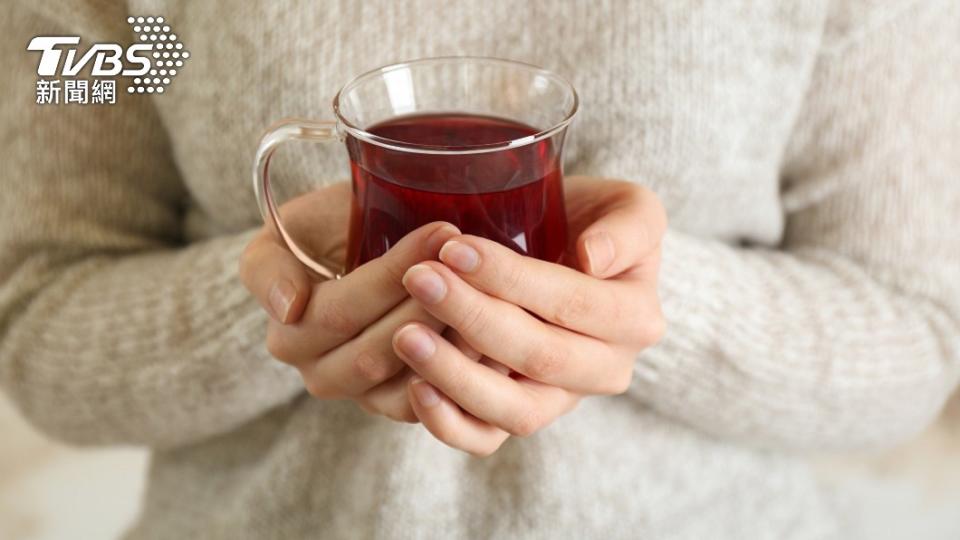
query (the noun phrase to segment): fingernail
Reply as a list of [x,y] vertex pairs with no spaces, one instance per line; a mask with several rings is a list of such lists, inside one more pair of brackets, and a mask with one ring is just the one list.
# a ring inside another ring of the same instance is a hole
[[464,272],[472,272],[479,265],[479,255],[477,251],[469,245],[452,240],[444,244],[439,253],[440,260],[457,271]]
[[450,238],[457,235],[461,234],[460,230],[452,224],[446,223],[439,227],[428,236],[425,243],[430,258],[433,258],[440,246]]
[[440,275],[428,266],[423,264],[418,264],[411,267],[402,278],[402,282],[406,289],[416,298],[428,304],[434,304],[440,302],[444,297],[447,291],[446,285]]
[[588,237],[585,242],[585,246],[587,254],[590,273],[595,276],[600,275],[609,268],[613,262],[615,254],[615,248],[612,240],[608,234],[604,232],[599,232]]
[[415,396],[418,402],[425,407],[432,407],[438,404],[440,400],[439,395],[433,387],[423,379],[418,377],[411,379],[411,384]]
[[272,285],[268,295],[268,301],[275,316],[281,322],[286,322],[289,310],[296,296],[296,287],[288,280],[282,279],[277,281]]
[[406,326],[399,330],[396,336],[396,343],[398,347],[405,355],[413,360],[420,361],[424,361],[430,358],[436,351],[436,346],[433,340],[429,335],[416,325],[411,325]]

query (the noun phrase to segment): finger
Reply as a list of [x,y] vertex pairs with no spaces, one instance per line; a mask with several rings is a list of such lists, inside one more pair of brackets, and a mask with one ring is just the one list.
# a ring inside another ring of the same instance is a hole
[[479,360],[480,364],[488,367],[494,370],[503,375],[509,376],[514,373],[512,369],[505,365],[497,361],[491,359],[487,357],[484,357]]
[[435,317],[455,330],[477,351],[535,380],[577,392],[593,394],[609,394],[622,392],[632,379],[634,357],[601,340],[545,323],[515,304],[487,295],[470,286],[442,264],[435,262],[425,262],[411,268],[404,279],[408,290]]
[[394,337],[394,344],[398,353],[414,371],[469,413],[514,435],[525,436],[535,432],[566,410],[571,394],[562,388],[531,383],[507,377],[471,360],[430,328],[414,323],[402,327]]
[[445,326],[431,315],[415,300],[408,298],[382,318],[366,328],[361,334],[328,352],[320,359],[301,367],[306,387],[313,396],[324,399],[331,399],[347,396],[357,396],[384,382],[400,371],[405,365],[394,352],[392,342],[393,335],[400,326],[415,321],[439,331]]
[[479,457],[485,457],[496,451],[509,436],[507,432],[479,420],[466,413],[450,399],[440,393],[422,378],[417,377],[412,379],[409,385],[409,401],[416,416],[437,439],[450,447],[464,451]]
[[355,336],[384,315],[408,296],[401,282],[404,272],[411,266],[422,261],[435,258],[441,245],[452,236],[459,233],[455,226],[446,223],[436,222],[419,228],[407,235],[381,257],[369,261],[341,279],[322,282],[314,285],[310,301],[299,323],[275,328],[268,335],[268,348],[274,356],[289,363],[298,364],[320,357],[328,351]]
[[646,256],[658,248],[667,226],[666,213],[657,196],[647,188],[624,182],[622,193],[612,199],[608,211],[602,213],[598,219],[581,232],[576,242],[577,256],[585,273],[603,279],[618,275],[641,264]]
[[356,398],[358,404],[369,413],[384,416],[398,422],[417,423],[418,419],[413,409],[407,393],[407,387],[414,376],[411,371],[404,371]]
[[469,235],[462,235],[450,240],[441,248],[439,256],[444,265],[474,288],[512,304],[518,305],[561,327],[608,341],[646,344],[658,328],[660,315],[655,283],[632,280],[600,280],[568,267],[521,255],[493,241]]
[[248,245],[240,258],[239,273],[241,281],[273,319],[284,324],[290,324],[299,320],[310,296],[312,283],[308,272],[292,253],[279,244],[264,228]]
[[442,335],[446,339],[455,347],[461,351],[466,356],[472,360],[476,361],[480,361],[483,355],[472,347],[454,328],[447,327]]
[[508,366],[484,356],[470,345],[454,328],[447,327],[442,334],[443,337],[470,359],[478,362],[504,375],[509,375],[512,371]]

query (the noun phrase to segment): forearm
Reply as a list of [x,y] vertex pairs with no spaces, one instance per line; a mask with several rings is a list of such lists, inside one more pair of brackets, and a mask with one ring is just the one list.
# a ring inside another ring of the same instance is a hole
[[34,257],[19,267],[3,286],[9,301],[15,292],[35,291],[17,301],[0,330],[5,330],[0,341],[0,382],[25,415],[38,427],[57,438],[80,444],[134,443],[155,446],[175,446],[226,431],[287,400],[303,389],[296,372],[269,358],[264,346],[265,316],[237,280],[237,259],[250,234],[245,234],[195,244],[185,248],[150,251],[121,256],[89,256],[67,266],[43,271]]
[[925,427],[938,412],[960,377],[960,314],[955,297],[929,298],[901,292],[877,279],[853,262],[835,254],[812,250],[788,252],[740,248],[670,232],[664,246],[661,292],[669,329],[662,343],[639,358],[632,394],[661,412],[710,433],[762,445],[801,448],[847,447],[890,444],[908,437]]
[[662,345],[640,358],[634,394],[661,411],[705,431],[762,445],[817,449],[894,444],[929,426],[960,379],[960,237],[955,233],[960,197],[956,182],[960,164],[954,143],[960,135],[960,94],[956,93],[960,12],[952,1],[907,2],[881,24],[867,28],[831,26],[785,154],[780,177],[781,205],[785,213],[785,228],[779,244],[768,249],[738,247],[674,232],[667,236],[660,284],[670,329]]
[[131,443],[173,447],[229,430],[289,398],[301,389],[298,378],[268,356],[263,343],[265,316],[239,283],[237,275],[238,256],[251,234],[230,236],[184,246],[184,207],[194,204],[181,178],[162,122],[150,99],[123,99],[107,107],[31,107],[37,58],[22,51],[30,36],[50,32],[82,36],[85,42],[124,42],[130,38],[123,4],[82,5],[68,14],[27,4],[11,6],[0,20],[0,48],[11,63],[0,83],[5,98],[0,104],[0,149],[5,165],[0,200],[0,385],[33,424],[57,438],[81,444]]

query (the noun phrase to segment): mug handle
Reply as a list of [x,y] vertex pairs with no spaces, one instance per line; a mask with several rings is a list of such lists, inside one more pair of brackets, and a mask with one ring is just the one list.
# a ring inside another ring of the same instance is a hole
[[330,121],[318,121],[298,119],[284,119],[270,127],[261,140],[256,155],[253,173],[253,182],[260,212],[265,222],[274,226],[286,246],[301,263],[320,276],[327,279],[340,279],[341,272],[334,270],[338,266],[326,260],[317,261],[305,253],[294,241],[283,225],[270,188],[269,165],[272,155],[281,144],[290,140],[303,140],[315,142],[332,142],[341,140],[337,128],[337,123]]

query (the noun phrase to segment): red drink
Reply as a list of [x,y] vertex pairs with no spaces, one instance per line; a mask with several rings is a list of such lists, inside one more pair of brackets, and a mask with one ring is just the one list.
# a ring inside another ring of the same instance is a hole
[[[558,154],[562,139],[555,137],[513,148],[470,154],[432,154],[388,149],[350,136],[347,141],[353,179],[353,194],[346,266],[348,271],[384,253],[405,235],[420,226],[435,221],[447,221],[457,226],[465,233],[492,239],[523,254],[554,262],[559,261],[566,244],[566,220],[563,202],[562,169]],[[529,126],[505,119],[465,114],[428,114],[401,117],[367,128],[368,132],[383,138],[432,149],[456,150],[464,147],[502,143],[533,135],[539,131]]]

